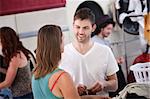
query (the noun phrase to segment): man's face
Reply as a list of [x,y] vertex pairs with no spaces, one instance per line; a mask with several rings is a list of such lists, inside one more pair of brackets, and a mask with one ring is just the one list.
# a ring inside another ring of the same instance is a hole
[[101,33],[104,38],[109,36],[113,29],[113,25],[112,24],[108,24],[107,26],[101,29]]
[[95,30],[96,26],[97,25],[92,25],[91,21],[87,19],[83,20],[78,19],[74,21],[73,27],[75,35],[77,41],[81,43],[84,43],[89,41],[91,37],[91,33]]

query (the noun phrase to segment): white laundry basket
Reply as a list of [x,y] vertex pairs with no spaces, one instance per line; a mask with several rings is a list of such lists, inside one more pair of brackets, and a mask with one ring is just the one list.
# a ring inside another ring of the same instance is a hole
[[147,63],[138,63],[134,65],[133,64],[130,68],[131,71],[133,71],[134,75],[135,78],[137,83],[150,83],[150,62],[145,62]]

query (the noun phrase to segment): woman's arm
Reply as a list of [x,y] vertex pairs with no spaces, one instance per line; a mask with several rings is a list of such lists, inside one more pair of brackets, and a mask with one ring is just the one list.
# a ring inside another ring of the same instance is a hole
[[76,88],[75,87],[75,86],[71,77],[68,73],[65,73],[61,76],[63,77],[60,77],[59,83],[60,87],[59,85],[61,91],[64,98],[65,99],[81,99],[78,93]]
[[4,81],[0,83],[0,89],[2,89],[10,86],[14,80],[17,72],[17,69],[14,63],[12,62],[9,66],[7,71],[6,76]]
[[91,95],[79,96],[79,95],[76,88],[75,87],[75,86],[71,77],[68,73],[65,72],[59,79],[57,83],[59,84],[57,84],[59,88],[61,93],[62,93],[62,97],[65,99],[112,99],[110,97],[95,95]]
[[23,53],[21,52],[22,53],[18,53],[16,57],[15,55],[11,60],[9,64],[8,71],[7,69],[5,80],[4,81],[0,83],[0,89],[5,88],[11,86],[11,85],[13,82],[16,76],[18,67],[24,65],[23,63],[25,62],[24,58],[25,60],[24,56],[25,57]]
[[105,96],[93,95],[84,95],[86,96],[81,96],[81,99],[112,99],[109,97]]

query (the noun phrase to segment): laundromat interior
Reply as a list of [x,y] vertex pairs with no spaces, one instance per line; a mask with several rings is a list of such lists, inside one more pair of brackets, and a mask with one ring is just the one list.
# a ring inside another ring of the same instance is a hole
[[[111,42],[111,48],[115,57],[123,57],[124,61],[121,65],[121,71],[123,74],[126,82],[126,86],[115,96],[111,99],[129,99],[129,98],[125,98],[127,93],[133,93],[146,98],[139,98],[142,99],[150,99],[150,94],[149,96],[150,90],[150,0],[0,0],[0,27],[8,26],[14,29],[17,33],[24,46],[28,49],[36,56],[35,52],[37,45],[37,37],[38,31],[43,25],[50,24],[55,24],[60,26],[62,30],[64,37],[64,45],[71,43],[75,39],[73,31],[73,17],[76,11],[82,8],[88,8],[92,10],[95,15],[96,22],[102,15],[108,15],[112,18],[115,23],[115,27],[114,27],[112,32],[108,38],[105,38]],[[134,65],[139,65],[140,69],[138,68],[130,68]],[[139,87],[142,89],[136,89],[136,87]],[[138,98],[130,98],[132,99],[140,99]],[[135,91],[134,92],[133,87],[135,87]],[[134,82],[132,81],[134,76]],[[99,60],[101,59],[97,59],[97,61]],[[146,67],[143,65],[147,65]],[[6,98],[1,98],[4,99]]]

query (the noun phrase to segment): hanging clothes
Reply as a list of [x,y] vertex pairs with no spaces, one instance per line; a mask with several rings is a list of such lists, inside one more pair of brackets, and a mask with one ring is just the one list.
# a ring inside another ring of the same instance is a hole
[[[146,83],[148,84],[133,83],[130,83],[132,84],[128,84],[120,93],[119,91],[119,95],[115,97],[111,98],[114,99],[150,99],[149,90],[150,92],[150,84]],[[136,98],[138,97],[143,97],[141,98]],[[131,97],[133,98],[128,98]],[[133,96],[130,96],[131,95]]]

